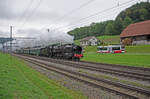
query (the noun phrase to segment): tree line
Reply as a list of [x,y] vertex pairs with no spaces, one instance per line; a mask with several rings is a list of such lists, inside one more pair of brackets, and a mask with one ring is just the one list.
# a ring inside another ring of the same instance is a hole
[[150,20],[150,3],[148,2],[140,2],[142,3],[138,3],[123,11],[117,16],[115,20],[110,20],[102,22],[94,23],[92,23],[88,26],[87,26],[76,28],[75,29],[68,32],[68,34],[72,35],[73,37],[74,35],[75,40],[84,38],[89,36],[93,36],[110,35],[118,35],[130,24],[131,24],[142,21],[149,20]]

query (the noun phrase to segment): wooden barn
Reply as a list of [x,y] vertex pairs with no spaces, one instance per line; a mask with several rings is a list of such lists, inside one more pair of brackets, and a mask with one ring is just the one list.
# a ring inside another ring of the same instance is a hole
[[129,25],[126,29],[125,28],[121,34],[120,33],[121,43],[123,43],[125,39],[126,39],[130,40],[132,45],[145,45],[150,44],[150,20],[146,21],[140,22],[133,24]]

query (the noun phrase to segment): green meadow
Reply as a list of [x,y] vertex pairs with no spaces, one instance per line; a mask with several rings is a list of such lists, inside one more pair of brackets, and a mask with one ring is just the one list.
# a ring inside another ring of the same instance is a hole
[[131,66],[145,67],[149,67],[150,69],[150,45],[142,45],[140,46],[126,46],[126,53],[120,53],[122,54],[115,53],[117,54],[109,53],[110,54],[106,53],[96,53],[97,49],[97,46],[89,46],[84,49],[84,55],[83,59],[80,60],[86,61],[99,62],[101,63],[116,64]]
[[105,43],[106,45],[109,44],[120,44],[120,36],[118,35],[112,35],[114,36],[110,35],[112,36],[105,35],[103,36],[98,36],[97,38],[101,41]]
[[45,76],[34,70],[25,64],[24,61],[21,60],[15,57],[13,57],[7,54],[4,54],[0,53],[0,99],[87,99],[86,97],[81,94],[81,93],[76,91],[70,90],[60,85],[54,81],[49,79]]

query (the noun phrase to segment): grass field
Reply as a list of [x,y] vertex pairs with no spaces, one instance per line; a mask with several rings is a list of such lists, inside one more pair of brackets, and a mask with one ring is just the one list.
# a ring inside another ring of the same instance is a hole
[[129,53],[144,53],[142,54],[146,53],[144,54],[150,54],[150,45],[140,45],[138,46],[127,46],[126,48],[126,52]]
[[18,59],[7,54],[4,54],[0,53],[0,99],[87,99],[81,93],[64,88],[66,87],[61,86],[57,83],[54,81],[49,79],[45,76],[36,71],[29,67],[22,61]]
[[87,61],[100,62],[102,63],[117,64],[132,66],[148,67],[150,68],[150,45],[145,45],[141,46],[127,46],[126,49],[126,53],[118,54],[104,54],[96,53],[97,47],[98,46],[90,46],[86,48],[85,47],[84,58],[81,60]]
[[80,45],[80,40],[76,40],[73,42],[77,45]]
[[101,41],[102,41],[106,44],[120,44],[120,36],[119,35],[115,35],[113,36],[102,36],[96,37]]

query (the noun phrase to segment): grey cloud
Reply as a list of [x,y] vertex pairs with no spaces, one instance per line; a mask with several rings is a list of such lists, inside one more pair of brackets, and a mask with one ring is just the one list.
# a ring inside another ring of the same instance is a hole
[[26,30],[21,29],[20,30],[19,29],[15,35],[18,36],[32,37],[36,37],[41,34],[41,31],[36,29],[24,29]]
[[0,30],[0,37],[9,37],[9,34],[11,33],[4,31]]
[[16,16],[12,9],[11,2],[10,0],[0,0],[0,18],[3,19],[11,19],[15,17],[16,17]]
[[[72,10],[77,8],[81,5],[88,1],[89,0],[42,0],[41,4],[40,5],[33,14],[33,16],[29,17],[29,21],[27,22],[26,22],[25,26],[21,26],[17,29],[19,30],[15,33],[15,36],[35,37],[39,38],[38,43],[42,38],[43,42],[49,42],[57,39],[61,41],[63,39],[70,38],[72,39],[72,37],[68,36],[66,33],[62,32],[53,32],[47,33],[47,31],[43,31],[39,30],[40,29],[44,26],[46,25],[50,27],[50,24],[52,27],[50,28],[54,28],[58,26],[65,25],[71,23],[75,25],[83,24],[83,20],[82,22],[75,22],[76,20],[87,17],[88,16],[97,12],[102,11],[105,9],[107,9],[115,5],[117,5],[118,1],[121,3],[129,1],[130,0],[92,0],[95,1],[88,5],[83,8],[76,11],[74,12],[76,13],[69,14],[68,12],[72,11]],[[20,18],[27,6],[30,2],[31,0],[0,0],[0,24],[4,26],[4,22],[7,25],[13,24],[18,25],[22,24],[27,17],[27,16],[31,14],[34,7],[38,4],[39,0],[33,0],[34,1],[30,9],[30,6],[27,12],[27,15],[24,15],[18,23],[18,20],[16,19]],[[115,12],[114,10],[110,11],[89,19],[84,20],[86,23],[83,25],[87,25],[92,22],[97,22],[102,21],[105,19],[113,19],[120,11],[124,9],[124,8],[120,9],[117,9],[116,12],[118,13],[114,13],[110,15],[110,12]],[[55,20],[60,18],[65,15],[67,15],[61,20]],[[8,34],[6,33],[5,33],[0,31],[1,34]],[[68,27],[64,27],[67,28],[64,30],[69,30]],[[20,27],[22,28],[23,27],[25,29],[19,29]],[[60,38],[58,37],[63,37],[62,39]],[[63,28],[62,31],[64,31]],[[34,29],[35,28],[36,28],[38,29]]]

